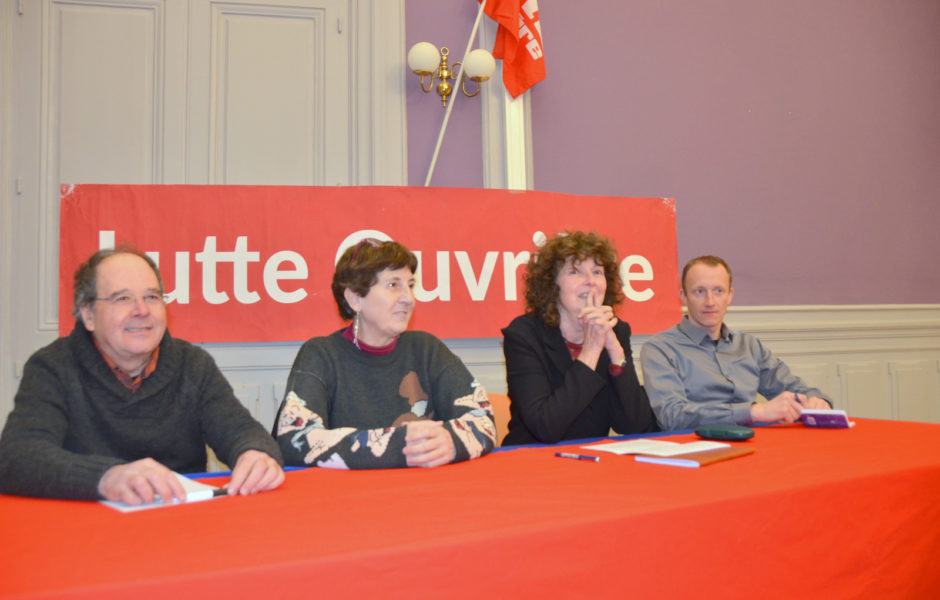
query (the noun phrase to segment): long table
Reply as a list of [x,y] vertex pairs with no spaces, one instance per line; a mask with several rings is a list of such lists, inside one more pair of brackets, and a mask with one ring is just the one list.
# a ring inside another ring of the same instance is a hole
[[[92,598],[272,597],[451,598],[630,596],[677,597],[938,597],[940,578],[940,425],[856,419],[855,429],[815,430],[796,425],[759,428],[750,442],[754,454],[696,469],[639,463],[630,458],[564,446],[515,449],[445,468],[349,472],[313,468],[289,472],[283,486],[274,492],[122,514],[99,504],[0,496],[0,597]],[[598,463],[555,458],[556,450],[574,450],[603,457]],[[691,441],[695,436],[684,433],[663,439]]]

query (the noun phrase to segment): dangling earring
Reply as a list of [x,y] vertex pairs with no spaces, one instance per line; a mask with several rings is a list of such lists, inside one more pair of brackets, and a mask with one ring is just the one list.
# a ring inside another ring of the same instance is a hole
[[359,313],[356,313],[354,318],[353,325],[353,334],[354,338],[353,342],[356,347],[361,349],[359,345],[358,337],[359,329]]

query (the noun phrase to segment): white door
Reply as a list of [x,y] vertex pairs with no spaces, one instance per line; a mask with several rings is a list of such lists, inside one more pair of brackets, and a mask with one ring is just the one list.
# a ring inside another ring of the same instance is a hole
[[[403,1],[287,0],[0,0],[0,124],[3,132],[0,207],[3,238],[0,245],[0,426],[9,412],[23,363],[32,352],[57,337],[58,198],[61,183],[174,183],[332,185],[405,183],[403,93],[389,73],[400,72],[403,85]],[[387,125],[375,126],[374,114],[400,115]]]
[[187,181],[226,184],[340,185],[349,184],[348,114],[346,108],[349,104],[348,57],[345,29],[346,0],[256,0],[252,2],[194,3],[190,19],[193,36],[190,55],[188,148]]

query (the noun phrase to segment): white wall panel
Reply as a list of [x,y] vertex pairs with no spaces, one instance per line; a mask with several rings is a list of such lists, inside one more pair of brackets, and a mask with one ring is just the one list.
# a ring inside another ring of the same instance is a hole
[[209,153],[215,182],[232,184],[269,183],[303,185],[323,184],[325,175],[326,141],[322,134],[326,123],[326,75],[324,58],[327,44],[327,26],[325,10],[271,9],[263,14],[219,7],[213,19],[216,52],[213,58],[212,82],[214,99],[211,138],[215,141]]
[[153,183],[160,168],[160,108],[162,104],[161,66],[160,12],[157,6],[125,5],[78,5],[54,3],[51,35],[54,44],[49,55],[52,80],[49,105],[52,128],[49,140],[57,140],[58,173],[53,183]]
[[354,181],[352,151],[359,135],[350,126],[354,119],[363,117],[349,101],[350,89],[359,82],[349,64],[359,59],[352,54],[356,48],[348,27],[350,9],[346,0],[259,0],[192,4],[190,22],[192,31],[206,35],[195,37],[190,50],[190,93],[188,143],[191,153],[187,168],[187,181],[193,183],[299,185],[343,185]]
[[893,419],[893,409],[889,391],[886,364],[873,361],[870,362],[847,362],[838,364],[838,370],[843,392],[840,399],[840,404],[851,416],[884,419]]
[[892,396],[895,400],[895,417],[900,420],[932,422],[940,423],[940,387],[938,383],[937,362],[929,360],[911,360],[907,361],[891,361],[888,366],[891,379]]

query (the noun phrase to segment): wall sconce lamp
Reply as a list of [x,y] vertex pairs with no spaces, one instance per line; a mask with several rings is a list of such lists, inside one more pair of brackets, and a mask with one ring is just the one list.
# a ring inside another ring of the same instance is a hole
[[[456,76],[452,70],[460,71],[461,62],[455,62],[451,68],[448,64],[449,49],[443,46],[439,51],[432,43],[420,42],[412,46],[407,55],[408,66],[419,76],[422,90],[427,93],[434,88],[435,78],[438,82],[436,89],[442,100],[442,106],[446,108],[448,99],[453,91],[452,79],[456,85]],[[468,53],[463,64],[463,76],[460,83],[462,92],[468,97],[475,97],[481,89],[481,83],[489,79],[495,70],[495,60],[489,52],[483,49],[477,49]],[[478,83],[474,93],[467,92],[465,85],[467,77]],[[426,86],[425,76],[430,77]]]

